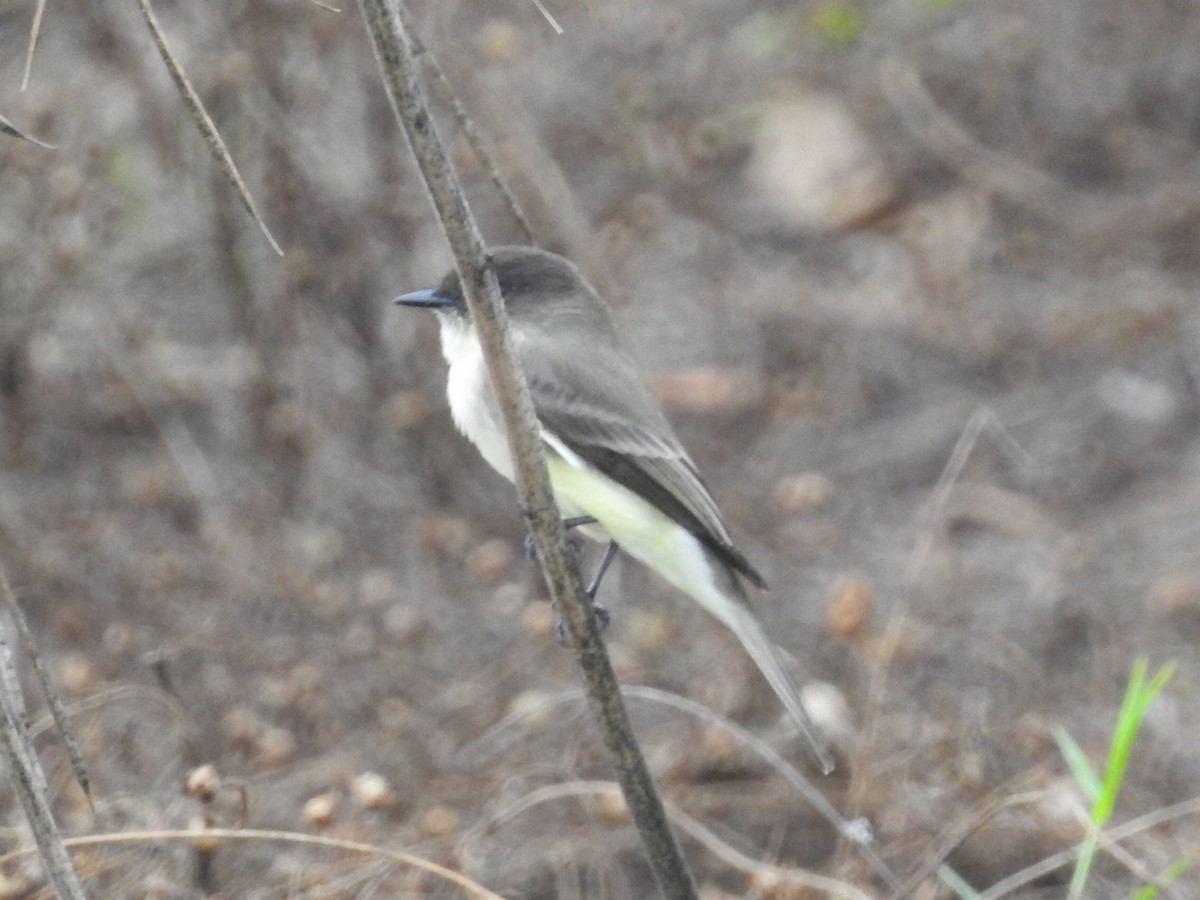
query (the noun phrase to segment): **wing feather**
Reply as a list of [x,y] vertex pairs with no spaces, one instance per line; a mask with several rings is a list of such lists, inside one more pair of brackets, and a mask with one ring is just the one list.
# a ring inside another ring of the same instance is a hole
[[518,346],[537,415],[543,426],[581,459],[647,501],[688,530],[720,558],[762,589],[766,582],[734,544],[718,508],[693,463],[674,434],[654,397],[635,373],[634,365],[618,348],[601,344],[588,353],[586,379],[579,361],[564,356],[558,348],[545,342],[519,341]]

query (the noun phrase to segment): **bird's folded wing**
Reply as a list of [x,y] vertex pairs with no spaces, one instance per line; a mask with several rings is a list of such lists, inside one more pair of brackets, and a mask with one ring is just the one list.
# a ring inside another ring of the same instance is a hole
[[614,348],[599,346],[583,361],[567,358],[551,346],[525,343],[520,351],[537,415],[544,428],[588,464],[650,503],[692,533],[719,557],[762,589],[765,581],[733,543],[716,504],[652,395],[636,375],[633,363]]

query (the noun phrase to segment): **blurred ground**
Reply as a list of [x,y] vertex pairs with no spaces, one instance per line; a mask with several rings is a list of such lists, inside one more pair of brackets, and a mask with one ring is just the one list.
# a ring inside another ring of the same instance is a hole
[[[1181,0],[761,3],[692,1],[555,5],[565,33],[555,36],[531,4],[424,3],[413,8],[425,38],[491,142],[547,246],[574,257],[601,285],[745,548],[774,586],[758,607],[805,679],[833,683],[850,707],[840,772],[820,787],[845,814],[869,816],[889,864],[906,875],[987,801],[1046,791],[990,818],[950,858],[979,889],[1079,839],[1051,729],[1064,726],[1099,765],[1128,670],[1139,655],[1180,666],[1139,743],[1118,821],[1197,794],[1200,483],[1197,382],[1200,333],[1200,8]],[[18,92],[33,3],[0,8],[0,113],[59,149],[0,141],[0,556],[76,714],[102,816],[94,822],[61,771],[59,808],[69,833],[184,825],[201,810],[179,790],[186,771],[205,762],[247,788],[250,825],[322,832],[425,854],[514,897],[646,897],[651,893],[630,830],[599,802],[557,797],[508,815],[505,806],[545,786],[610,776],[577,705],[542,714],[512,742],[484,737],[504,717],[578,684],[522,547],[512,496],[449,424],[434,322],[388,306],[395,293],[433,285],[450,259],[387,105],[358,13],[298,2],[159,3],[163,23],[287,253],[275,258],[212,167],[132,4],[49,3],[28,90]],[[807,865],[882,895],[863,867],[777,775],[684,713],[636,700],[633,711],[669,800],[752,857]],[[608,638],[623,680],[677,691],[751,727],[803,764],[772,696],[730,637],[648,574],[624,564],[604,589],[615,617]],[[184,847],[97,850],[81,862],[97,897],[228,897],[453,896],[451,889],[362,857],[260,844],[219,851],[205,877]],[[1126,845],[1151,874],[1198,851],[1194,819],[1147,831]],[[520,238],[462,141],[456,148],[490,241]],[[746,895],[752,883],[693,840],[684,844],[709,897]],[[1106,861],[1089,896],[1129,896],[1140,881]],[[4,790],[5,847],[23,846],[21,814]],[[1061,872],[1020,896],[1062,896]],[[235,823],[238,804],[222,794],[217,820]]]

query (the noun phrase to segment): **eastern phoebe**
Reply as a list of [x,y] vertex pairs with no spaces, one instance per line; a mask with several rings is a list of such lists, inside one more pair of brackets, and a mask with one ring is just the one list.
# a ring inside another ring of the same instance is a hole
[[[569,260],[532,247],[500,247],[490,255],[510,321],[514,342],[542,430],[550,478],[562,515],[587,521],[580,529],[593,540],[611,540],[696,601],[734,632],[810,742],[826,771],[833,767],[796,687],[765,632],[748,607],[739,575],[764,590],[765,580],[735,546],[715,502],[619,339],[608,307]],[[437,288],[396,297],[397,304],[433,309],[439,319],[442,350],[449,365],[448,398],[454,422],[494,469],[512,482],[514,473],[505,427],[495,401],[481,351],[456,272],[452,269]]]

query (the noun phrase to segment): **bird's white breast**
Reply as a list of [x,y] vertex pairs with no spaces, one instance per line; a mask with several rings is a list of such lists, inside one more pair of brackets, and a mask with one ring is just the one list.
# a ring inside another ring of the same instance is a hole
[[514,480],[514,470],[505,429],[493,398],[491,383],[474,328],[458,316],[442,314],[441,339],[443,353],[449,365],[447,394],[453,420],[461,432],[476,445],[484,459],[497,471],[510,481]]

